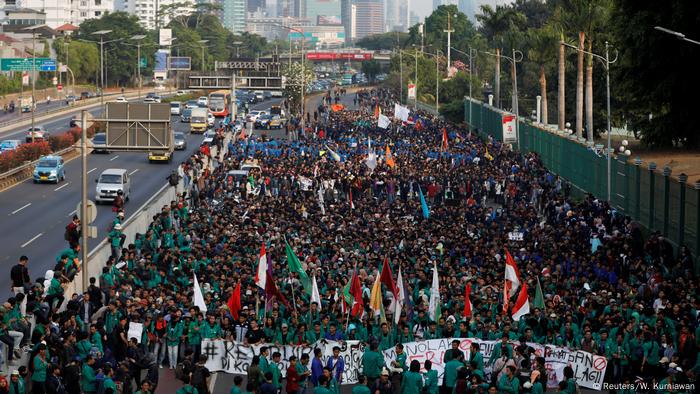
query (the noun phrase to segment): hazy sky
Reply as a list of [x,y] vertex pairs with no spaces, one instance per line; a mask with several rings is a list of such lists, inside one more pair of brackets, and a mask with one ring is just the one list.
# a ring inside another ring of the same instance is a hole
[[[414,8],[414,12],[416,12],[420,17],[425,17],[431,14],[433,10],[433,0],[411,0],[411,3]],[[493,6],[497,4],[503,4],[512,3],[513,0],[474,0],[478,11],[478,7],[483,4],[489,4]]]

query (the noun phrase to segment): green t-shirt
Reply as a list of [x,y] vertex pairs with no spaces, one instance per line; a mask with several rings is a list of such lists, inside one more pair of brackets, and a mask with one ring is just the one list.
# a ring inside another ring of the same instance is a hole
[[423,384],[422,376],[418,373],[409,371],[404,373],[401,385],[402,394],[420,394],[422,390]]
[[445,379],[444,383],[446,387],[454,387],[456,383],[457,377],[457,372],[459,368],[464,367],[464,364],[459,361],[455,359],[451,359],[445,366],[444,371],[444,379]]
[[332,394],[330,390],[324,387],[319,386],[314,389],[314,394]]
[[376,379],[381,373],[381,371],[384,366],[384,359],[383,355],[375,351],[369,350],[363,354],[362,361],[364,374],[370,379]]
[[198,390],[194,387],[190,385],[185,385],[187,386],[182,387],[176,391],[176,394],[198,394]]
[[370,389],[365,385],[358,385],[354,387],[353,386],[351,394],[371,394]]
[[34,372],[32,373],[31,380],[35,382],[45,382],[47,374],[47,362],[39,357],[39,355],[36,355],[33,360]]
[[427,371],[424,375],[425,379],[425,386],[428,390],[428,394],[437,394],[438,392],[438,374],[436,370],[429,370],[431,371]]
[[90,365],[85,364],[82,368],[81,381],[81,390],[88,392],[96,392],[96,378],[94,369]]

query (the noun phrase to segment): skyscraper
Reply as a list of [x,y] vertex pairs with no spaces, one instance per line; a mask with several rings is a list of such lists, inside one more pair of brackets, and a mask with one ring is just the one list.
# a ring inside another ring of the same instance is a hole
[[341,25],[341,0],[306,0],[306,17],[312,24],[327,25]]
[[459,11],[463,13],[473,22],[475,22],[475,15],[476,7],[475,0],[459,0],[458,3],[458,7]]
[[220,0],[222,8],[221,15],[221,20],[224,27],[235,33],[241,33],[245,31],[246,23],[246,0]]
[[400,30],[399,25],[399,0],[385,0],[385,31],[389,32],[394,31]]
[[355,0],[353,5],[354,7],[354,29],[355,37],[353,38],[359,39],[370,35],[384,33],[384,3],[380,0]]

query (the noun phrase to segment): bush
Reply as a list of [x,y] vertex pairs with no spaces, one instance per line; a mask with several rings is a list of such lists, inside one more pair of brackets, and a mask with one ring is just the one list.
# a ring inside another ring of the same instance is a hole
[[71,146],[76,142],[75,135],[76,134],[71,131],[55,136],[49,136],[49,144],[53,153],[67,148]]
[[6,152],[0,154],[0,173],[3,173],[20,166],[29,161],[33,161],[51,153],[51,148],[48,142],[42,141],[38,142],[24,144],[15,150]]

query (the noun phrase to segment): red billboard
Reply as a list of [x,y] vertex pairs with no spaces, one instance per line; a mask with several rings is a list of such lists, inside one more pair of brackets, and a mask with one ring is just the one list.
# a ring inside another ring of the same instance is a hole
[[349,53],[323,52],[307,52],[306,56],[307,60],[349,60],[364,61],[373,59],[373,52]]

